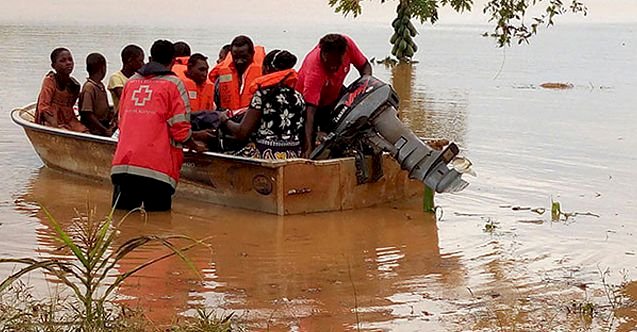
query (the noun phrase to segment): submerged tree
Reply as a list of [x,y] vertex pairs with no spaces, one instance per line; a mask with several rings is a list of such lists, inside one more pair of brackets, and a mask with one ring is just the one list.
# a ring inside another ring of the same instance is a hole
[[[483,13],[488,17],[489,22],[495,23],[494,29],[484,35],[494,37],[499,47],[510,45],[513,39],[519,44],[526,41],[536,33],[539,26],[544,25],[548,27],[553,25],[555,17],[567,13],[580,13],[586,15],[587,10],[584,4],[578,0],[488,0],[483,9]],[[442,7],[449,7],[460,13],[474,10],[473,0],[393,0],[398,2],[396,10],[397,16],[392,23],[394,33],[390,41],[393,45],[392,54],[401,60],[409,60],[418,49],[413,40],[417,32],[411,21],[413,17],[422,23],[429,22],[433,25],[438,19],[438,10]],[[336,11],[345,15],[352,14],[355,18],[362,13],[361,0],[328,0],[331,7],[336,7]],[[540,13],[526,17],[529,11]],[[384,3],[389,0],[379,0]]]

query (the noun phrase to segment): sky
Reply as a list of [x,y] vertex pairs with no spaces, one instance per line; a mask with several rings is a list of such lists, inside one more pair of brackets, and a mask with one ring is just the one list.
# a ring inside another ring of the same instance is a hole
[[[351,17],[347,18],[335,13],[328,5],[326,0],[127,0],[94,1],[80,0],[24,0],[16,1],[0,0],[0,24],[59,24],[140,25],[181,26],[185,27],[230,24],[234,25],[259,23],[266,25],[296,25],[321,23],[328,24],[346,24],[357,21],[368,23],[386,24],[393,19],[395,4],[390,3],[382,5],[379,0],[363,0],[363,15],[355,20]],[[589,14],[585,17],[570,15],[559,18],[559,22],[619,23],[637,22],[637,0],[583,0],[589,8]],[[474,0],[476,11],[462,15],[443,9],[440,14],[440,24],[487,24],[487,19],[482,13],[482,8],[486,0]]]

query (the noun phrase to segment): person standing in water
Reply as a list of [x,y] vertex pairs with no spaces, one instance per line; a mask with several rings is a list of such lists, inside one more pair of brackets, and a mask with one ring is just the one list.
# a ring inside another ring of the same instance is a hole
[[114,186],[113,203],[119,209],[132,209],[142,206],[149,211],[163,211],[171,209],[172,197],[176,188],[184,158],[182,146],[201,151],[205,151],[205,146],[193,140],[190,121],[190,105],[184,85],[178,77],[169,69],[174,61],[174,45],[168,40],[158,40],[152,45],[151,52],[152,61],[145,65],[126,83],[122,95],[119,114],[120,135],[111,169],[111,178]]
[[80,85],[78,81],[70,75],[74,68],[74,61],[71,52],[65,48],[55,48],[50,55],[51,65],[54,71],[49,72],[45,77],[42,84],[37,103],[35,115],[35,122],[47,126],[79,132],[88,132],[88,130],[77,118],[73,108],[78,98],[80,91]]

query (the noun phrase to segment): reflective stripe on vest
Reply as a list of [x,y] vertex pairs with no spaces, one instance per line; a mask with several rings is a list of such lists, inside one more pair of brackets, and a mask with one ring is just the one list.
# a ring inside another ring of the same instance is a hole
[[170,184],[174,188],[176,188],[177,183],[174,179],[167,175],[163,173],[150,169],[142,167],[130,165],[116,165],[111,167],[111,175],[120,174],[128,174],[146,177]]
[[256,79],[262,76],[262,63],[265,56],[265,49],[261,46],[255,46],[255,52],[252,63],[246,69],[242,82],[244,86],[243,91],[240,91],[239,76],[234,66],[231,54],[228,55],[221,64],[217,65],[209,75],[211,81],[218,78],[216,88],[219,90],[220,104],[216,106],[226,109],[235,110],[248,106],[252,98],[253,94],[250,93],[249,88]]

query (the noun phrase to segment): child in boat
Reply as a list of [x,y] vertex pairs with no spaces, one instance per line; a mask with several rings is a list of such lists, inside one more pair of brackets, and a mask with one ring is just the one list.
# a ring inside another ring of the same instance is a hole
[[86,63],[86,68],[89,75],[86,82],[83,86],[79,99],[79,108],[81,121],[89,130],[91,134],[110,137],[113,133],[115,127],[114,114],[109,107],[106,89],[102,82],[106,74],[106,59],[100,53],[92,53],[87,56]]
[[124,86],[130,77],[144,65],[144,52],[142,48],[136,45],[131,44],[124,47],[121,53],[122,69],[111,75],[107,87],[112,96],[115,115],[118,112],[119,102]]
[[65,48],[55,48],[50,55],[51,65],[54,70],[48,73],[44,78],[37,102],[35,120],[38,124],[80,132],[88,132],[88,130],[77,118],[73,108],[78,98],[80,90],[80,85],[74,78],[70,76],[74,67],[74,62],[71,52]]
[[296,56],[287,51],[275,50],[267,54],[263,61],[263,76],[255,80],[250,88],[250,92],[253,96],[249,107],[240,123],[232,122],[225,113],[220,116],[220,120],[232,135],[241,140],[252,138],[250,143],[237,154],[242,156],[265,159],[287,159],[300,157],[302,150],[301,140],[304,132],[305,103],[301,94],[294,89],[297,79],[297,73],[293,68],[297,60]]

